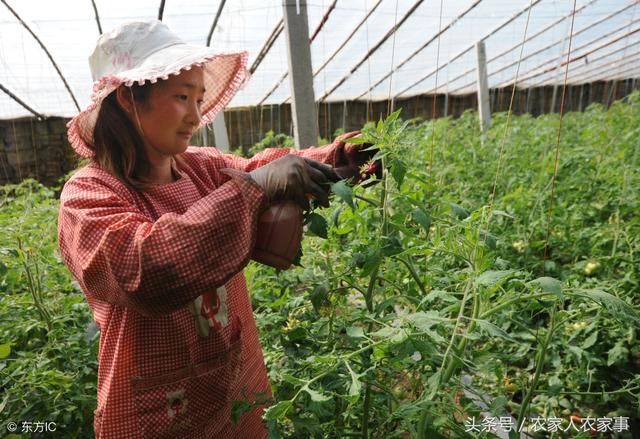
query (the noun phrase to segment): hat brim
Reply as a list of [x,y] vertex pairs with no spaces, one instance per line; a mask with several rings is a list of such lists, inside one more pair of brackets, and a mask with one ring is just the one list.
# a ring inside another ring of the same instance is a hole
[[69,142],[75,151],[82,157],[92,157],[94,153],[93,148],[93,132],[102,101],[106,97],[121,85],[131,86],[135,83],[142,85],[149,80],[151,84],[199,65],[204,70],[205,94],[203,100],[200,127],[211,122],[216,116],[229,102],[249,77],[246,67],[248,56],[247,52],[229,53],[215,53],[212,48],[185,44],[176,44],[162,49],[149,56],[139,65],[117,74],[104,76],[94,83],[91,101],[87,108],[74,117],[67,125]]

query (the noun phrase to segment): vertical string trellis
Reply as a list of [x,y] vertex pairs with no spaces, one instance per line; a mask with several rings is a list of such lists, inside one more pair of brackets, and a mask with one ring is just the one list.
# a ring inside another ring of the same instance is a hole
[[[449,342],[445,351],[441,365],[437,373],[439,387],[449,381],[456,368],[456,363],[453,357],[460,354],[466,347],[467,338],[463,337],[454,349],[454,345],[464,320],[469,320],[470,324],[466,330],[467,334],[474,330],[477,318],[480,311],[477,294],[473,294],[473,288],[468,281],[464,288],[464,293],[460,303],[459,310]],[[520,65],[519,61],[516,71],[509,104],[507,120],[502,139],[493,187],[490,195],[488,208],[484,209],[471,254],[477,255],[479,241],[483,238],[482,231],[488,230],[491,218],[491,213],[496,191],[498,178],[501,172],[501,164],[504,153],[504,147],[513,110],[513,106]],[[531,13],[534,0],[530,0],[519,57],[521,61],[527,36]],[[471,294],[473,298],[472,318],[465,317],[466,304],[469,300]],[[419,434],[424,435],[425,421],[427,412],[425,408],[420,419],[419,427]],[[433,137],[436,126],[432,126],[432,149],[434,144]],[[437,93],[437,83],[434,89]],[[430,168],[430,182],[431,180],[431,166]],[[483,215],[488,211],[488,216]],[[435,113],[433,120],[435,122]],[[447,361],[452,356],[451,360]]]
[[[367,379],[364,392],[363,409],[361,432],[363,438],[369,438],[369,409],[371,402],[371,381]],[[386,226],[384,216],[386,202],[388,191],[387,184],[386,171],[383,165],[382,197],[380,205],[383,217],[381,229],[383,234],[386,233]],[[371,274],[368,290],[369,298],[373,290],[373,281],[377,276],[379,264]],[[392,107],[391,100],[391,77],[390,79],[387,112],[388,116],[391,112]],[[370,59],[367,55],[369,94],[371,91],[371,80]],[[390,70],[393,71],[393,54],[395,51],[395,41],[396,35],[394,31],[392,46],[392,53]],[[397,17],[398,11],[398,0],[396,0],[394,19],[394,30],[398,27]],[[369,47],[368,22],[366,25],[367,54],[370,55],[372,51]],[[369,312],[373,312],[371,299],[367,299],[365,295]],[[369,119],[369,110],[371,103],[371,99],[367,99],[367,122]],[[368,331],[371,332],[373,323],[369,321]],[[368,358],[365,363],[368,367],[370,361]],[[376,47],[380,47],[381,43],[380,41]],[[384,158],[381,162],[384,163]]]
[[[548,243],[551,230],[552,218],[559,159],[561,134],[565,103],[569,68],[575,18],[576,0],[573,1],[573,11],[569,36],[567,55],[567,61],[565,64],[565,68],[559,115],[559,121],[556,139],[556,147],[554,161],[554,169],[551,180],[551,192],[549,202],[549,208],[547,212],[547,230],[544,244],[543,267],[544,272],[548,255]],[[554,332],[557,327],[555,322],[556,310],[555,304],[551,309],[550,326],[540,348],[536,357],[536,368],[529,389],[522,402],[518,416],[518,431],[520,431],[524,423],[529,406],[535,392],[546,359],[546,355],[549,343]]]
[[[369,23],[368,16],[366,16],[364,20],[366,41],[367,53],[370,53],[369,26],[368,25]],[[370,90],[368,98],[366,101],[365,117],[365,121],[370,121],[371,99],[371,92]],[[367,58],[367,62],[368,82],[370,87],[372,81],[371,78],[371,71],[370,60],[371,59]],[[367,0],[364,0],[365,10],[367,9]]]
[[551,181],[551,191],[549,203],[549,208],[547,214],[547,230],[544,244],[543,267],[543,272],[548,256],[548,245],[551,229],[551,219],[555,196],[556,182],[558,168],[560,149],[561,132],[563,123],[565,102],[568,76],[573,37],[573,33],[575,18],[576,0],[573,1],[573,11],[568,46],[563,83],[563,87],[560,104],[559,118],[559,122],[556,139],[556,145],[554,163],[554,169]]
[[[329,142],[331,142],[331,133],[329,133],[329,120],[330,116],[329,107],[330,103],[326,102],[325,109],[325,128],[324,132]],[[323,59],[327,58],[326,57],[326,32],[322,32],[322,51]],[[323,89],[326,90],[326,73],[323,77]],[[317,114],[319,120],[320,114],[320,101],[318,101],[318,109]],[[325,1],[323,0],[322,3],[322,9],[325,10]],[[324,22],[328,18],[325,14]],[[335,6],[335,1],[334,3],[331,7]],[[313,71],[313,65],[312,68]]]
[[[485,220],[481,219],[477,235],[481,238],[483,229],[488,231],[490,225],[491,215],[498,179],[500,175],[502,158],[504,154],[504,146],[512,114],[512,108],[520,65],[519,63],[516,71],[507,118],[501,144],[499,151],[498,164],[494,178],[494,182],[487,209],[489,213]],[[443,358],[441,369],[445,373],[441,373],[441,383],[446,382],[450,377],[453,371],[452,366],[455,362],[451,361],[446,369],[447,359],[452,349],[456,338],[458,329],[462,323],[464,316],[464,306],[466,303],[469,289],[465,289],[465,295],[463,296],[459,314],[455,324],[455,328],[453,332],[448,346]],[[530,6],[528,9],[527,16],[520,53],[520,58],[522,58],[523,51],[528,29],[533,2],[535,0],[530,0]],[[475,242],[472,253],[477,254],[479,238]]]
[[[531,5],[517,12],[506,21],[501,23],[495,28],[494,28],[479,38],[481,40],[488,38],[500,31],[506,26],[525,13],[532,6],[541,2],[543,0],[533,0]],[[397,94],[401,95],[407,92],[432,76],[437,72],[437,68],[429,72],[407,86]],[[471,44],[464,49],[448,59],[448,60],[442,67],[448,66],[468,53],[475,47],[475,44]],[[426,94],[434,92],[434,88],[432,88],[424,93]],[[472,9],[470,7],[466,12],[457,18],[459,19]],[[455,93],[455,91],[451,91],[451,93]],[[455,77],[452,81],[455,81]]]
[[[392,50],[390,64],[390,68],[391,74],[389,78],[388,101],[387,116],[393,112],[394,108],[394,103],[393,99],[391,95],[392,87],[392,82],[394,67],[394,60],[396,40],[397,32],[394,32],[392,42]],[[398,0],[396,0],[394,18],[394,27],[397,26],[398,2]],[[371,89],[371,85],[369,82],[369,86]]]
[[438,36],[436,58],[436,67],[435,82],[433,98],[431,131],[432,131],[432,140],[430,149],[429,166],[428,172],[431,189],[433,190],[433,161],[435,146],[435,123],[437,108],[438,78],[439,66],[440,44],[440,40],[442,24],[443,0],[440,1],[439,19]]
[[517,65],[510,98],[507,114],[507,118],[499,149],[498,160],[491,193],[489,198],[488,209],[488,217],[486,227],[487,232],[489,228],[493,210],[493,205],[497,188],[498,179],[502,169],[501,168],[504,155],[505,144],[513,113],[513,106],[523,54],[529,26],[533,0],[531,0],[527,15],[524,32],[523,33],[523,41],[520,46],[519,61]]

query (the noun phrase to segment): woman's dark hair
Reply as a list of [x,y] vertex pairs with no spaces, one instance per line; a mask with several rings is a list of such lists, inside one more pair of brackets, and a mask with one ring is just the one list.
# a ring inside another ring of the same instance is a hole
[[[135,190],[143,190],[149,182],[144,181],[144,176],[148,174],[149,166],[142,137],[134,123],[117,101],[116,91],[112,91],[102,102],[96,121],[93,134],[94,142],[93,149],[95,153],[94,160],[101,167],[114,175],[126,184]],[[130,89],[137,108],[145,108],[148,104],[152,85],[149,81],[142,86],[134,84]]]

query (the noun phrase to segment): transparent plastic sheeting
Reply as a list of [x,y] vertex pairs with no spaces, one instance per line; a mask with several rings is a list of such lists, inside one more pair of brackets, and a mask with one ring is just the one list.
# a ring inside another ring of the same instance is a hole
[[[384,37],[418,2],[414,0],[338,0],[311,46],[316,98],[329,102],[359,99],[376,100],[435,92],[461,94],[475,92],[476,41],[485,40],[490,88],[513,84],[518,70],[518,86],[525,87],[563,83],[569,40],[573,0],[423,0],[398,29],[381,44]],[[578,0],[576,6],[568,83],[577,83],[639,77],[640,44],[640,12],[640,0]],[[7,0],[9,4],[43,42],[58,65],[82,108],[88,104],[92,87],[87,61],[99,33],[91,0]],[[0,3],[0,83],[39,113],[46,115],[72,116],[78,112],[68,92],[44,51],[4,5]],[[248,50],[250,66],[282,18],[282,0],[228,0],[225,5],[212,38],[212,45],[222,52]],[[228,107],[281,104],[290,100],[289,78],[281,79],[288,69],[285,35],[282,31],[246,85]],[[166,0],[163,21],[189,43],[204,44],[221,2],[206,0]],[[107,31],[124,22],[153,19],[158,15],[160,0],[96,0],[102,28]],[[332,4],[332,0],[308,1],[309,33],[313,34]],[[0,91],[0,120],[28,116],[29,112]],[[448,26],[438,39],[433,36]],[[432,39],[420,52],[414,53]]]

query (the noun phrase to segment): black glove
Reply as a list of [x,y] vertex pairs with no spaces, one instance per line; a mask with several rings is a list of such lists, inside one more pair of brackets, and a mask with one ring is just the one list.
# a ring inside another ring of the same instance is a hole
[[331,167],[317,161],[293,155],[286,155],[250,172],[252,179],[263,188],[269,201],[294,201],[304,209],[309,209],[308,193],[316,199],[324,208],[329,206],[328,196],[330,188],[328,183],[341,180]]

